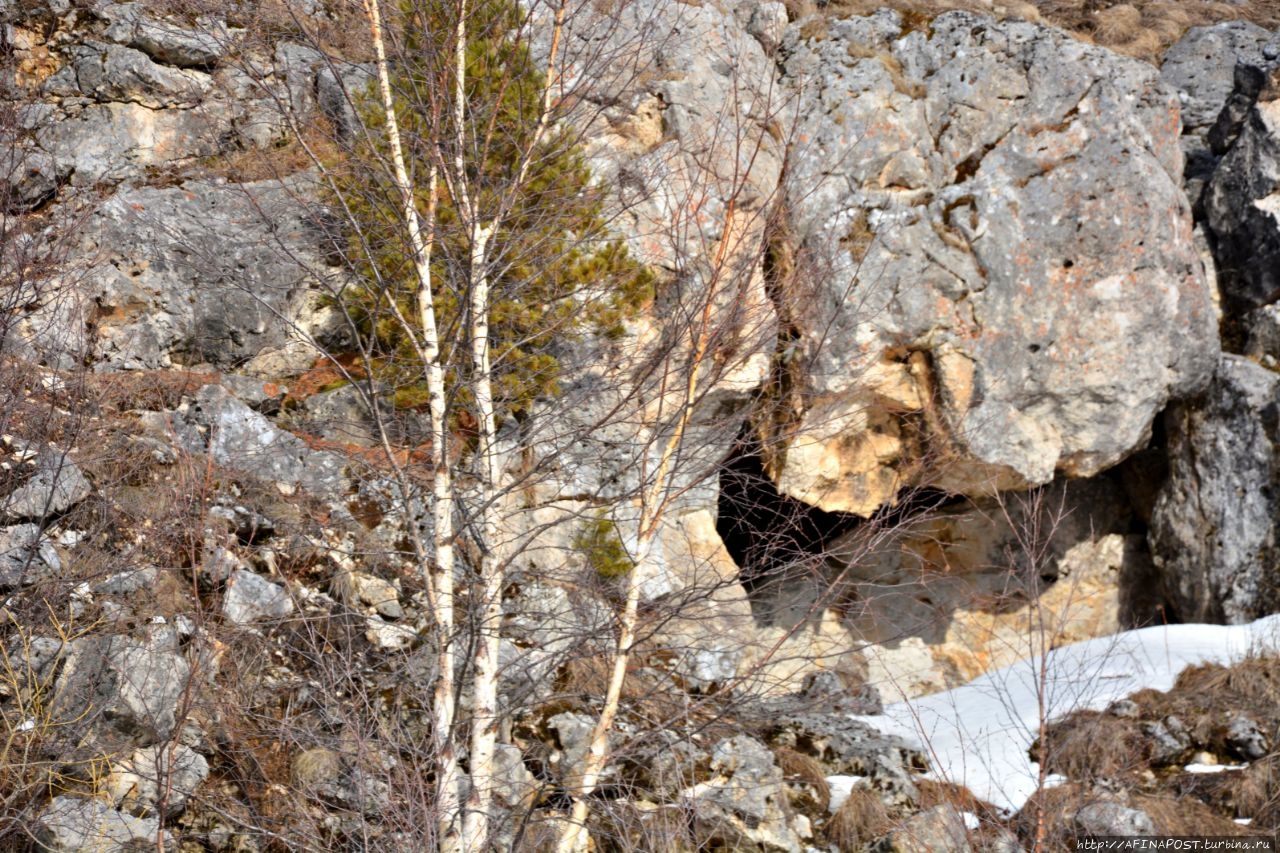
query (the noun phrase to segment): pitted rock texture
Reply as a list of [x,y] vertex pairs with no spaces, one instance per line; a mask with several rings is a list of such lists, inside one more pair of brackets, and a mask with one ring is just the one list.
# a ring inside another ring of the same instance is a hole
[[951,12],[904,36],[900,16],[884,10],[874,16],[830,23],[823,38],[808,38],[794,25],[781,46],[785,78],[801,97],[787,192],[801,275],[791,289],[807,309],[796,318],[808,395],[777,477],[781,491],[826,509],[868,514],[924,475],[947,490],[973,494],[1046,483],[1058,472],[1087,477],[1116,463],[1147,441],[1153,418],[1170,400],[1204,387],[1218,351],[1215,316],[1203,266],[1193,246],[1190,209],[1183,192],[1177,97],[1147,65],[1115,56],[1045,27]]
[[1154,558],[1162,573],[1167,595],[1180,621],[1243,623],[1274,611],[1280,602],[1280,586],[1275,575],[1280,464],[1275,446],[1280,439],[1280,376],[1246,359],[1224,354],[1209,390],[1201,399],[1174,407],[1166,417],[1169,440],[1170,476],[1156,504],[1150,536]]
[[315,274],[327,270],[316,249],[318,242],[306,208],[296,200],[306,181],[293,180],[283,185],[270,181],[246,186],[194,181],[177,187],[127,189],[116,194],[84,223],[80,249],[93,265],[83,284],[89,298],[80,313],[55,305],[70,315],[29,322],[32,346],[47,351],[66,346],[66,342],[85,335],[98,369],[145,369],[170,366],[175,362],[224,366],[241,365],[265,351],[284,347],[309,325],[316,288]]

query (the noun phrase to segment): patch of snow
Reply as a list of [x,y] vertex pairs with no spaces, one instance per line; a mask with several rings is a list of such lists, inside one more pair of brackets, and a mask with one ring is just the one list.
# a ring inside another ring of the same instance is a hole
[[854,787],[865,783],[865,777],[854,775],[835,775],[826,777],[830,793],[828,811],[833,814],[845,803]]
[[1183,768],[1185,772],[1196,774],[1212,774],[1219,773],[1230,770],[1243,770],[1248,765],[1223,765],[1213,764],[1193,763],[1187,765]]
[[967,811],[962,813],[962,819],[967,830],[972,831],[979,829],[981,825],[980,820],[977,815]]
[[1039,731],[1041,720],[1052,720],[1079,709],[1103,710],[1112,702],[1145,688],[1168,691],[1184,667],[1207,662],[1230,664],[1253,652],[1276,649],[1280,638],[1280,615],[1272,615],[1246,625],[1184,625],[1154,626],[1057,648],[1041,656],[988,673],[956,689],[888,705],[882,715],[855,717],[886,733],[905,737],[921,745],[932,763],[932,776],[968,787],[979,798],[1015,812],[1037,788],[1038,768],[1026,753]]
[[1238,818],[1233,820],[1236,824],[1244,826],[1250,826],[1252,822],[1252,818]]

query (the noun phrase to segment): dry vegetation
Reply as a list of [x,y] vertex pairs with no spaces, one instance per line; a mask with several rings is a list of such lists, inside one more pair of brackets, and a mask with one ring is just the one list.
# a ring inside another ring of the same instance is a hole
[[1071,32],[1083,39],[1135,57],[1155,61],[1190,28],[1232,20],[1249,20],[1271,30],[1280,26],[1280,0],[1247,0],[1242,4],[1204,0],[1133,0],[1123,3],[1106,0],[833,0],[820,7],[811,0],[786,0],[793,18],[805,17],[818,11],[827,17],[839,18],[870,13],[885,6],[902,11],[907,28],[924,28],[935,15],[952,10],[966,10],[1049,23]]
[[[1050,725],[1043,753],[1048,771],[1068,776],[1074,783],[1041,795],[1037,800],[1052,822],[1074,791],[1082,794],[1099,786],[1134,791],[1132,806],[1147,811],[1161,834],[1229,834],[1235,830],[1231,818],[1251,818],[1253,831],[1273,832],[1280,824],[1280,754],[1273,743],[1280,732],[1280,657],[1253,657],[1231,667],[1210,664],[1186,669],[1168,693],[1147,689],[1134,695],[1121,713],[1078,712]],[[1248,720],[1262,737],[1254,740],[1254,748],[1268,751],[1262,758],[1244,754],[1251,749],[1231,728],[1239,720]],[[1238,768],[1210,774],[1185,772],[1184,766],[1192,760],[1208,760]]]

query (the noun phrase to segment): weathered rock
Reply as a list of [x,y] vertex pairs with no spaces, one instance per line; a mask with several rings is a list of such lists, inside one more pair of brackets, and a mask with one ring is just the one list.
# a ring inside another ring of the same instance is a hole
[[184,809],[188,800],[209,775],[209,765],[204,757],[187,746],[180,744],[161,744],[136,751],[126,760],[113,764],[108,786],[116,806],[149,815],[161,812],[166,816],[173,816]]
[[295,327],[308,313],[316,272],[325,269],[318,258],[306,208],[296,201],[299,184],[267,182],[240,186],[192,181],[180,187],[131,189],[119,192],[99,208],[83,229],[82,250],[96,261],[86,284],[93,302],[93,315],[83,318],[96,337],[94,356],[101,368],[129,369],[167,367],[176,359],[190,363],[237,364],[295,339]]
[[0,529],[0,590],[14,589],[31,582],[41,574],[60,568],[61,562],[51,542],[41,534],[39,526],[35,524],[22,524]]
[[772,754],[763,744],[744,734],[718,742],[712,749],[710,763],[711,778],[686,789],[681,796],[693,814],[695,832],[701,844],[737,849],[799,853],[801,846],[799,838],[788,822],[785,783]]
[[1170,464],[1169,477],[1157,501],[1149,538],[1169,603],[1180,620],[1240,623],[1274,611],[1280,600],[1275,574],[1280,466],[1275,449],[1280,436],[1277,406],[1280,396],[1280,376],[1239,356],[1223,355],[1211,386],[1202,399],[1173,407],[1166,417]]
[[35,821],[33,832],[37,848],[42,853],[124,853],[128,850],[137,850],[141,845],[154,846],[160,831],[158,818],[139,818],[118,812],[99,800],[78,798],[64,795],[56,797]]
[[[1058,472],[1087,477],[1118,462],[1146,441],[1154,417],[1169,400],[1203,388],[1217,352],[1215,316],[1181,186],[1182,158],[1177,145],[1177,100],[1150,68],[1033,24],[950,12],[904,37],[898,13],[884,11],[872,17],[830,22],[823,39],[806,39],[794,24],[782,45],[786,80],[803,81],[796,144],[789,163],[789,206],[805,282],[813,291],[796,314],[797,351],[810,392],[777,478],[781,491],[826,509],[868,514],[919,479],[969,494],[1046,483]],[[941,455],[937,468],[922,472],[926,444]]]
[[[102,720],[138,747],[167,741],[175,730],[178,704],[186,692],[191,668],[177,650],[177,636],[158,631],[144,643],[122,636],[90,635],[71,642],[63,669],[58,678],[55,705],[60,717],[84,725]],[[99,737],[110,738],[99,729]]]
[[1154,824],[1150,816],[1144,811],[1127,807],[1119,803],[1110,801],[1087,803],[1076,812],[1074,820],[1076,831],[1083,835],[1131,836],[1152,836],[1156,834]]
[[1194,204],[1204,183],[1212,172],[1219,158],[1209,150],[1208,135],[1233,92],[1235,69],[1238,63],[1262,67],[1265,62],[1262,49],[1275,39],[1270,31],[1246,21],[1229,21],[1209,26],[1192,28],[1166,52],[1161,67],[1160,78],[1176,90],[1181,104],[1182,145],[1187,161],[1186,172],[1189,194]]
[[224,18],[212,15],[199,16],[191,27],[174,20],[154,16],[143,3],[123,3],[105,6],[98,13],[109,22],[103,36],[111,41],[138,49],[160,63],[186,68],[208,68],[219,64],[230,52],[244,31],[228,27]]
[[226,583],[222,607],[223,615],[230,621],[237,624],[248,624],[265,619],[282,618],[293,611],[294,604],[285,587],[273,583],[254,573],[242,570],[235,570]]
[[29,480],[9,494],[0,505],[0,513],[9,520],[41,519],[62,513],[86,498],[92,493],[92,486],[67,453],[50,448],[45,448],[40,451],[35,463],[36,470]]
[[1241,67],[1238,82],[1247,88],[1242,122],[1232,144],[1219,163],[1203,194],[1205,221],[1213,240],[1214,252],[1225,307],[1237,315],[1275,301],[1280,295],[1280,195],[1273,179],[1280,167],[1280,68],[1271,69],[1267,77],[1261,69]]
[[963,815],[953,805],[939,805],[914,815],[900,828],[894,830],[878,845],[878,849],[887,853],[969,853],[970,849]]
[[230,395],[220,385],[202,387],[185,413],[186,420],[202,429],[183,434],[187,440],[198,442],[186,448],[189,452],[210,452],[218,464],[257,475],[280,484],[300,485],[318,495],[346,496],[346,482],[343,459],[330,451],[313,451],[297,437],[273,425],[271,421]]

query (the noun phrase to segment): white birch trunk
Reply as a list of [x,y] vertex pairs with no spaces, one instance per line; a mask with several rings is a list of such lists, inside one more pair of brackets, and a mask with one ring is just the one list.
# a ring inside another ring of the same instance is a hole
[[[461,783],[452,735],[456,715],[454,673],[454,574],[453,483],[447,456],[445,376],[440,359],[440,343],[432,289],[431,256],[435,219],[438,171],[433,165],[429,181],[429,212],[425,229],[417,210],[415,194],[405,159],[391,84],[378,0],[364,0],[375,53],[379,89],[395,180],[412,253],[417,284],[415,296],[422,339],[416,346],[428,387],[431,448],[428,463],[432,470],[432,508],[433,526],[431,554],[435,566],[423,565],[424,581],[431,592],[438,657],[438,673],[433,692],[433,733],[437,780],[437,843],[442,851],[457,850],[458,817],[461,806]],[[414,338],[411,326],[405,329]]]

